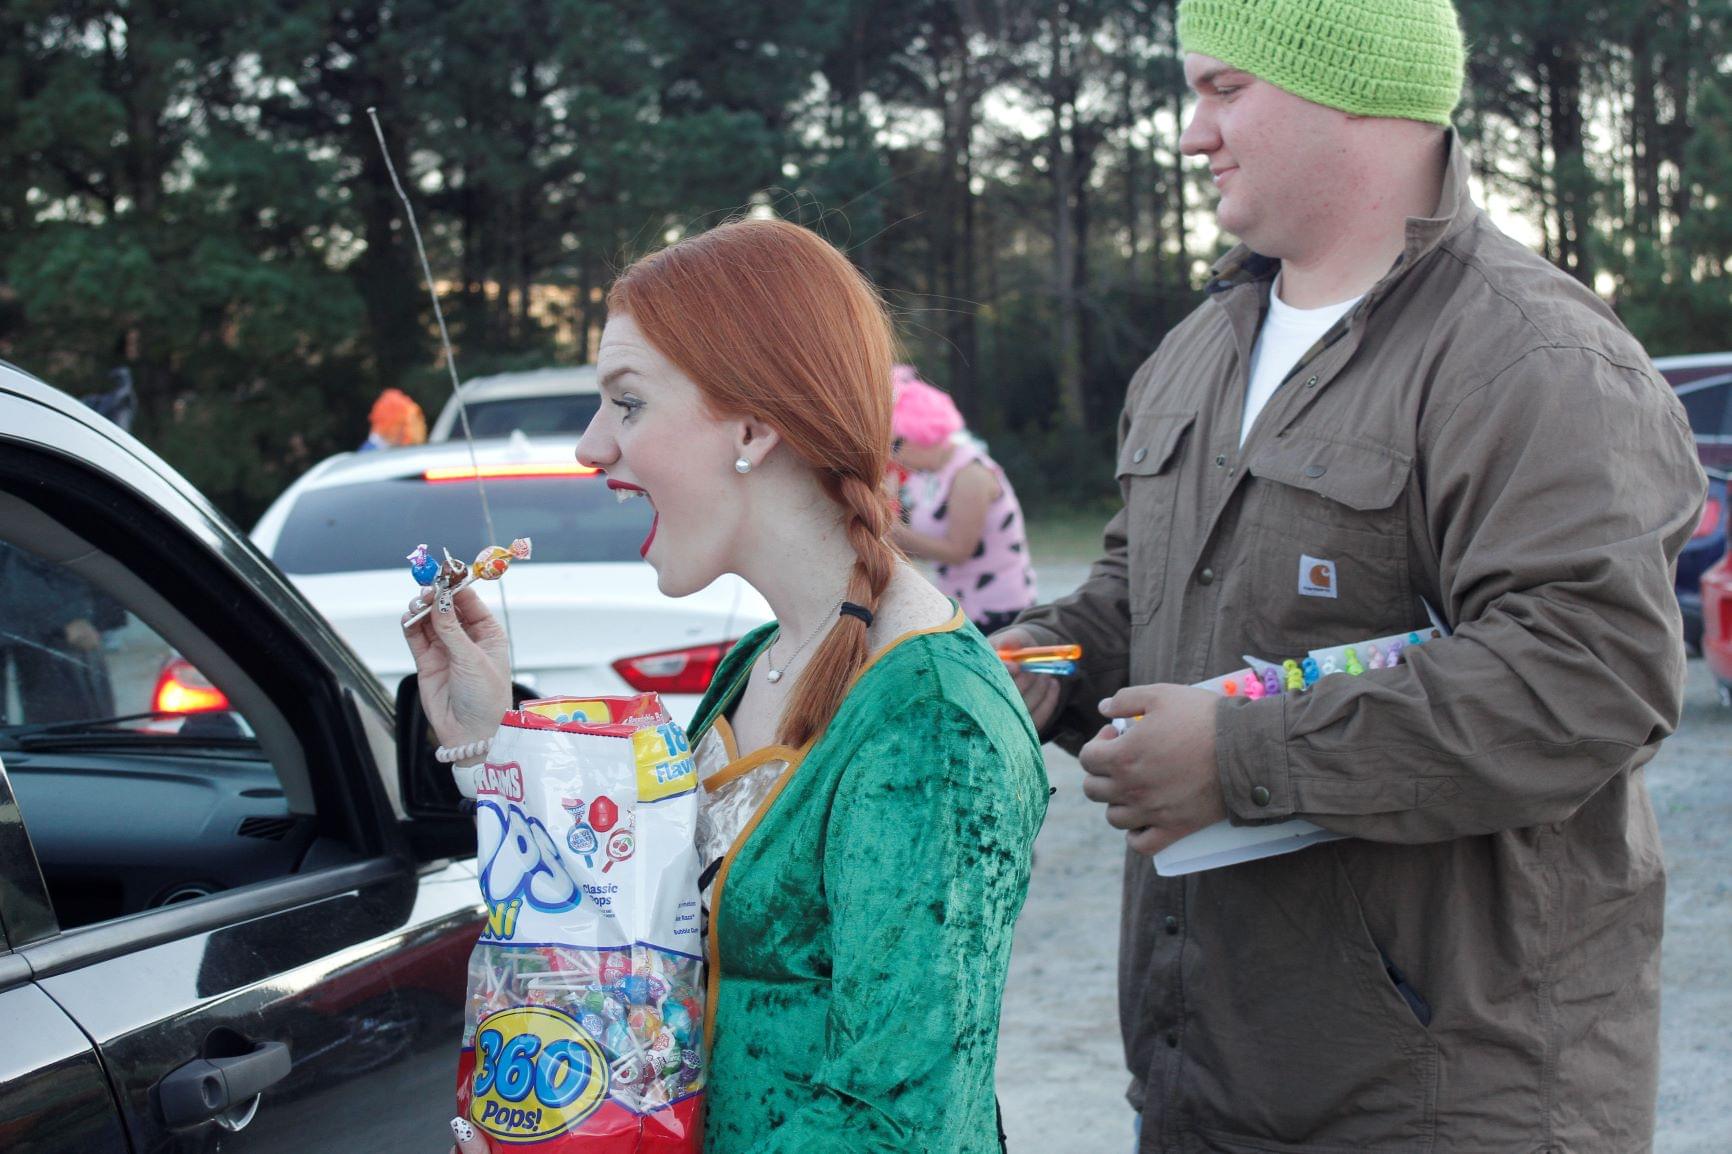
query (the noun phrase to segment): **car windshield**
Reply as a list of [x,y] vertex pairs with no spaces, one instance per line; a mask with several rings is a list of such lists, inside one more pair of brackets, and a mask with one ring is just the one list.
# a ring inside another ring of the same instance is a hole
[[[466,406],[472,435],[477,439],[508,436],[515,430],[529,435],[562,434],[581,435],[598,409],[600,401],[599,394],[567,394],[467,402]],[[453,440],[462,437],[462,424],[460,416],[452,425],[449,435]]]
[[486,542],[479,486],[472,480],[429,482],[418,476],[315,489],[303,493],[290,510],[271,559],[289,574],[309,575],[405,567],[407,554],[419,543],[450,550],[453,556],[469,561],[487,544],[504,544],[517,537],[532,537],[535,561],[560,563],[640,561],[639,547],[649,531],[654,512],[641,498],[620,503],[599,476],[489,478],[486,482],[487,500],[500,541]]

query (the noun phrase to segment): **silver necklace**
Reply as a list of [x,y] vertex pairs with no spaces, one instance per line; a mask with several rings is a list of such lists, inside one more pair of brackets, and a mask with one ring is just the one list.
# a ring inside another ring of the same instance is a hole
[[776,684],[782,679],[786,670],[794,664],[815,639],[824,629],[826,622],[834,624],[832,620],[839,612],[844,599],[838,601],[834,610],[820,621],[819,625],[802,643],[792,656],[779,668],[774,667],[773,652],[774,645],[780,638],[780,629],[765,650],[766,678],[769,683]]

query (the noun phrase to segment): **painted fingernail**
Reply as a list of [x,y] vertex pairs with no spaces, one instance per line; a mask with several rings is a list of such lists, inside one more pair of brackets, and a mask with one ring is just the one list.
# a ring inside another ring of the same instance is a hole
[[453,1117],[450,1122],[450,1127],[458,1141],[463,1142],[473,1139],[475,1132],[466,1120],[460,1117]]

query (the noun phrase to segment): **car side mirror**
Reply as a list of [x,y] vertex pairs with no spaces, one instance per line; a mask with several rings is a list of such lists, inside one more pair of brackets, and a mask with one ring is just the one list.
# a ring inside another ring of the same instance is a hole
[[[411,674],[402,679],[396,692],[395,713],[399,787],[404,810],[410,820],[406,826],[411,847],[418,861],[473,857],[476,851],[472,801],[459,792],[450,766],[436,760],[437,739],[422,707],[417,674]],[[513,706],[537,696],[535,692],[515,683],[511,686]]]

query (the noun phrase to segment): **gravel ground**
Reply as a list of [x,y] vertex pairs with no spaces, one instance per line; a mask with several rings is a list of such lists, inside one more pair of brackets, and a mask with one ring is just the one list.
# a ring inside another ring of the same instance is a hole
[[[1018,1154],[1112,1154],[1130,1149],[1132,1134],[1115,1008],[1117,922],[1123,842],[1080,791],[1080,768],[1071,756],[1048,746],[1048,775],[1058,790],[1037,843],[1037,864],[1018,932],[1003,1012],[998,1080],[1010,1149]],[[1732,934],[1732,712],[1719,704],[1712,680],[1700,661],[1691,661],[1683,725],[1648,768],[1648,780],[1666,849],[1670,877],[1663,970],[1662,1055],[1657,1154],[1721,1154],[1732,1149]],[[1081,581],[1087,566],[1054,563],[1039,570],[1043,597],[1052,597]]]

